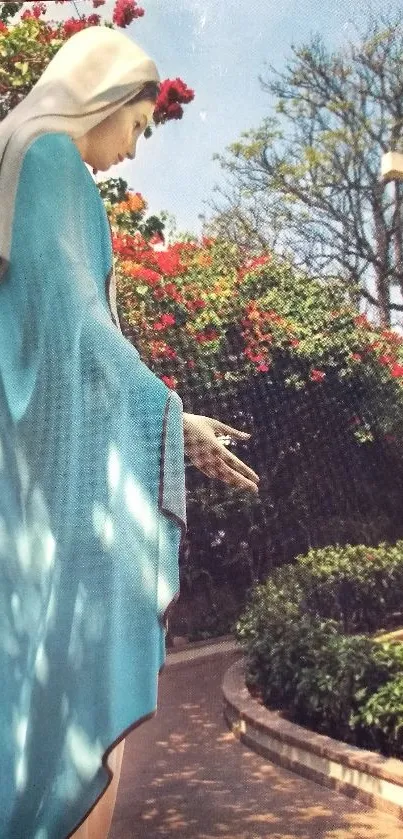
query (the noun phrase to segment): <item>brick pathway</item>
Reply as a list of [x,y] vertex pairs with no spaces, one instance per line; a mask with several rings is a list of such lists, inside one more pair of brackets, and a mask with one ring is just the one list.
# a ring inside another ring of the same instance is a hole
[[221,682],[224,672],[241,653],[224,651],[213,656],[197,658],[170,665],[160,677],[158,714],[128,735],[114,818],[109,839],[269,839],[403,839],[403,823],[384,813],[369,808],[276,766],[245,747],[229,731],[222,714]]

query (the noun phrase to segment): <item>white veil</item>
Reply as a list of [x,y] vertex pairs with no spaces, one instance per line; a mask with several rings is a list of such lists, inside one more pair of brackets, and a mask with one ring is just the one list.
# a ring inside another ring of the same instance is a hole
[[152,81],[159,82],[160,78],[156,65],[141,48],[123,34],[105,26],[92,26],[77,33],[64,43],[27,96],[10,112],[0,125],[0,283],[9,265],[14,208],[20,171],[27,146],[40,134],[50,132],[67,132],[73,140],[83,135],[139,93],[146,83]]

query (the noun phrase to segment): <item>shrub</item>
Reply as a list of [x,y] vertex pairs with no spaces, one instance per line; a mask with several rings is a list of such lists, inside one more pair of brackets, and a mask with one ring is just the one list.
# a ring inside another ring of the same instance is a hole
[[360,545],[333,546],[310,551],[307,555],[297,557],[297,567],[305,572],[304,581],[305,595],[300,608],[315,614],[341,621],[345,633],[358,632],[370,632],[387,627],[395,616],[400,619],[402,612],[403,576],[403,541],[399,541],[393,546],[382,543],[376,548]]
[[403,572],[403,543],[397,543],[394,547],[383,544],[373,549],[349,546],[312,551],[305,557],[298,557],[296,565],[277,569],[265,582],[252,590],[246,609],[234,627],[236,636],[245,653],[246,684],[250,688],[259,688],[264,704],[280,709],[292,720],[320,732],[359,746],[375,748],[388,755],[403,756],[403,739],[400,722],[403,705],[403,645],[395,642],[381,643],[363,634],[346,635],[345,629],[364,625],[372,630],[386,621],[389,615],[400,603]]
[[388,661],[376,658],[375,643],[364,636],[345,637],[341,632],[325,633],[322,625],[318,635],[318,642],[311,652],[310,661],[301,667],[298,674],[296,689],[290,708],[294,720],[324,734],[358,745],[362,745],[360,734],[356,729],[354,717],[367,697],[388,679],[389,673]]
[[361,739],[366,747],[376,750],[387,756],[403,756],[403,674],[401,673],[380,687],[359,710],[353,719],[355,727],[361,734]]

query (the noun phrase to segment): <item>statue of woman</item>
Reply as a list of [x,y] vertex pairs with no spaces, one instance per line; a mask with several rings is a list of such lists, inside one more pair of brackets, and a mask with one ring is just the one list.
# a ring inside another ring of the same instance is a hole
[[106,839],[111,823],[126,733],[156,714],[159,676],[165,663],[166,612],[179,595],[178,554],[186,523],[184,453],[203,473],[239,487],[257,491],[258,476],[224,447],[218,435],[229,434],[244,440],[245,434],[211,418],[184,414],[182,400],[141,361],[138,351],[122,334],[116,309],[114,266],[109,223],[99,191],[86,164],[103,172],[120,159],[134,156],[137,141],[152,117],[159,88],[159,74],[153,61],[124,34],[104,26],[88,28],[72,36],[60,49],[29,94],[0,124],[0,669],[2,685],[0,708],[0,837],[10,839]]

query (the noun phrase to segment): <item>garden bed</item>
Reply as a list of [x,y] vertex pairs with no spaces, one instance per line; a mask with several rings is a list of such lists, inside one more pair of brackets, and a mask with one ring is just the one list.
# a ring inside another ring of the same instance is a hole
[[393,758],[386,758],[379,754],[349,745],[286,720],[280,711],[271,711],[251,695],[245,684],[245,662],[241,658],[226,671],[222,685],[225,718],[234,735],[246,745],[274,763],[348,796],[359,800],[369,806],[388,812],[403,821],[403,761]]
[[275,570],[266,580],[252,591],[246,610],[237,623],[235,635],[245,655],[245,685],[256,703],[281,713],[283,719],[305,729],[386,758],[403,759],[403,733],[401,725],[403,706],[403,629],[400,615],[403,589],[403,542],[392,545],[382,544],[377,547],[357,546],[334,546],[310,551],[308,555],[297,557],[295,565]]

